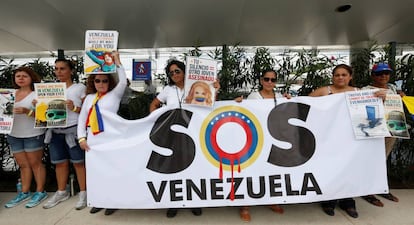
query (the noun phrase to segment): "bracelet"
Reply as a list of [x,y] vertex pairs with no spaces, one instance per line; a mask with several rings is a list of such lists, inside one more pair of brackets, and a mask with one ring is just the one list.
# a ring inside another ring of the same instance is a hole
[[74,112],[78,111],[77,110],[77,106],[74,106],[72,110]]
[[28,117],[31,117],[34,111],[32,110],[30,110],[27,114]]
[[80,138],[79,137],[78,142],[79,144],[84,141],[86,141],[86,138],[84,137]]

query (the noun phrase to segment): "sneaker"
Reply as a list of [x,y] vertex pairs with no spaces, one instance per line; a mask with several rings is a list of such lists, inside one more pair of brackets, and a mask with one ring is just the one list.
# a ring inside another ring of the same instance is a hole
[[87,196],[86,191],[80,191],[78,195],[79,195],[79,200],[76,204],[75,208],[77,209],[75,210],[80,210],[86,207],[87,205]]
[[32,197],[30,201],[24,206],[27,208],[32,208],[38,205],[49,196],[47,194],[44,190],[43,192],[35,192]]
[[8,202],[8,203],[5,204],[5,208],[10,208],[14,207],[23,202],[29,200],[31,194],[30,192],[24,193],[25,192],[21,192],[19,193],[18,193],[16,197]]
[[70,196],[68,192],[65,191],[63,194],[60,194],[59,191],[57,191],[48,202],[44,205],[43,206],[44,209],[48,209],[53,207],[60,203],[61,202],[65,201],[65,200],[69,199]]

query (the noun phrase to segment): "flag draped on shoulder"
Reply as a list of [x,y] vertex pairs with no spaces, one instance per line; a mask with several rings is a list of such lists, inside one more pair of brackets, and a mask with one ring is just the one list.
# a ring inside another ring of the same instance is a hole
[[100,112],[98,104],[99,99],[103,97],[104,95],[99,96],[97,92],[96,95],[96,96],[94,100],[93,99],[93,104],[89,111],[86,123],[86,126],[89,126],[91,129],[93,134],[95,135],[100,133],[104,131],[104,126],[101,113]]

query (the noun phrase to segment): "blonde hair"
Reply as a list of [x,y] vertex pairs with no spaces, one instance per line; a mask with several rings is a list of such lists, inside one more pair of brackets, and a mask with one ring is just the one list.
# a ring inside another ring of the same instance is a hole
[[208,105],[212,105],[212,94],[209,85],[205,82],[201,81],[197,81],[192,84],[192,85],[189,92],[188,97],[186,100],[186,103],[191,103],[191,102],[194,98],[194,91],[196,87],[200,87],[204,89],[206,92],[206,98],[205,103]]

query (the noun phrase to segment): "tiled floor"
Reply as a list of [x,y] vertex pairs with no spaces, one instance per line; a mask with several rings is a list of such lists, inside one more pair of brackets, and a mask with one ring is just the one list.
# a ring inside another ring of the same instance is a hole
[[[221,224],[226,225],[235,224],[252,224],[268,225],[266,224],[295,225],[309,224],[316,225],[328,224],[331,225],[360,225],[364,224],[377,225],[414,225],[414,189],[399,189],[390,191],[400,198],[400,202],[396,203],[383,199],[385,206],[381,208],[373,206],[360,198],[356,198],[357,209],[360,216],[356,219],[350,217],[343,211],[338,208],[335,216],[331,217],[324,214],[318,203],[310,204],[284,205],[285,213],[281,215],[273,213],[268,207],[262,206],[250,207],[252,222],[246,223],[240,220],[237,207],[205,208],[202,215],[198,217],[192,215],[190,210],[180,210],[175,218],[166,218],[164,209],[148,210],[119,210],[110,216],[104,216],[103,211],[96,214],[89,214],[89,208],[78,211],[73,208],[78,198],[74,197],[62,203],[51,209],[46,210],[40,205],[31,209],[26,209],[23,204],[11,209],[0,207],[0,225],[72,225],[137,224],[153,225],[166,224],[189,224],[193,225],[200,224],[204,225],[215,224]],[[0,204],[3,205],[14,196],[14,193],[6,192],[0,192]]]

